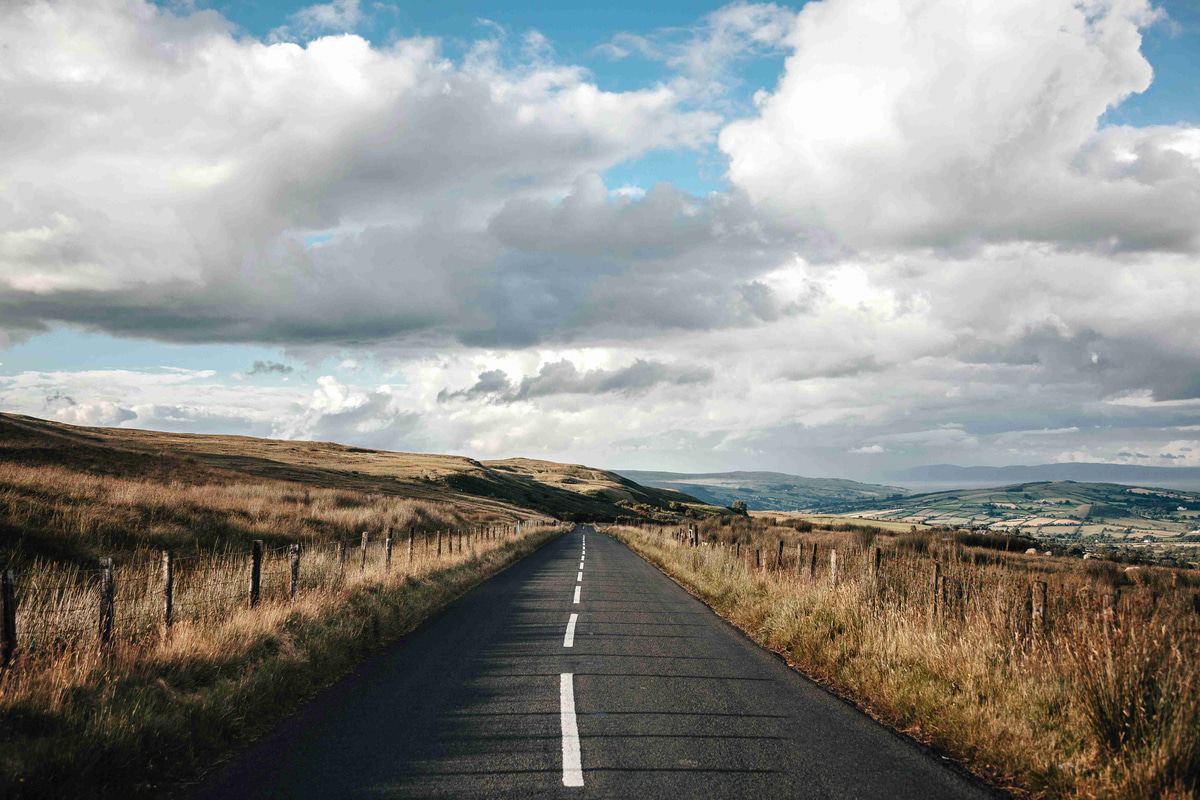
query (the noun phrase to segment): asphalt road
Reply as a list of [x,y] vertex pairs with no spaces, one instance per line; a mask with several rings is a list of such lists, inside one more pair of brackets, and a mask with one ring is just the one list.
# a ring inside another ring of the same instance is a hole
[[698,798],[983,798],[992,796],[910,743],[788,669],[619,542],[579,526],[465,596],[439,616],[309,704],[280,729],[206,781],[197,798],[577,797]]

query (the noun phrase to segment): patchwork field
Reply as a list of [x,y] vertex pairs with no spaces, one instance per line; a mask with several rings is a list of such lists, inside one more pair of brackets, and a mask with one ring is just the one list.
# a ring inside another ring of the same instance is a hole
[[1176,558],[1183,565],[1200,557],[1200,494],[1180,490],[1057,481],[981,489],[967,489],[915,495],[883,503],[870,503],[846,516],[937,527],[975,528],[1015,534],[1086,551],[1114,547],[1142,552],[1153,559]]

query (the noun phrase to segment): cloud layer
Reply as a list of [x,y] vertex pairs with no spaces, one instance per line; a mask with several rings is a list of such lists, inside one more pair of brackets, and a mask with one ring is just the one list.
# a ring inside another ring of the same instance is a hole
[[[168,343],[273,344],[284,354],[234,376],[193,370],[26,370],[0,377],[0,407],[76,422],[339,439],[377,446],[501,455],[521,452],[608,464],[688,469],[756,467],[851,475],[930,461],[982,463],[1095,459],[1194,464],[1200,412],[1200,129],[1182,124],[1139,128],[1104,124],[1105,114],[1155,79],[1140,42],[1164,14],[1145,0],[1015,0],[1005,3],[910,0],[820,0],[795,11],[770,4],[732,4],[683,31],[633,32],[597,44],[614,59],[648,58],[676,72],[670,79],[619,92],[576,65],[558,63],[546,38],[529,31],[515,53],[498,34],[451,60],[436,39],[410,37],[375,46],[353,33],[364,7],[340,0],[295,13],[264,42],[238,33],[216,12],[177,13],[133,0],[65,0],[0,6],[0,82],[9,112],[0,131],[0,345],[61,326]],[[604,182],[604,171],[655,151],[704,151],[715,146],[728,161],[728,188],[700,198],[667,182],[619,189]],[[783,72],[747,112],[729,100],[740,62],[784,52]]]

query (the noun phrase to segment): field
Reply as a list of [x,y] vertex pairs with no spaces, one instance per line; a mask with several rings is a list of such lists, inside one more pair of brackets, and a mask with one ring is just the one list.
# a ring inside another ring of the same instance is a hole
[[1059,481],[1021,484],[999,488],[967,489],[916,495],[892,501],[870,503],[851,515],[874,520],[1010,532],[1073,550],[1078,555],[1089,552],[1111,555],[1114,550],[1143,555],[1145,559],[1184,567],[1200,559],[1200,494],[1176,490]]
[[485,463],[461,457],[372,451],[329,443],[264,440],[243,437],[166,434],[138,430],[82,428],[0,413],[0,562],[18,565],[43,560],[93,567],[97,558],[118,556],[144,548],[200,553],[228,547],[247,548],[253,539],[262,539],[267,547],[358,539],[365,529],[377,538],[388,527],[426,531],[471,524],[508,523],[533,516],[549,515],[567,519],[633,515],[693,499],[677,493],[642,488],[616,475],[589,468],[522,459]]
[[907,490],[896,487],[862,483],[844,479],[810,478],[775,472],[681,473],[622,470],[620,474],[645,486],[683,492],[714,506],[727,507],[737,500],[745,502],[750,509],[765,511],[806,511],[834,513],[859,507],[863,504],[888,498],[899,498],[908,494]]
[[[700,525],[700,546],[690,546],[677,528],[609,527],[608,532],[631,546],[763,645],[784,655],[792,665],[856,703],[886,724],[930,744],[998,786],[1029,797],[1196,797],[1200,784],[1200,583],[1193,572],[1139,568],[1127,573],[1111,564],[1029,556],[973,546],[972,541],[997,546],[1002,538],[948,532],[884,535],[869,528],[826,530],[795,520],[780,528],[758,519]],[[875,547],[881,548],[878,572],[873,568]]]
[[[693,498],[639,487],[604,471],[523,459],[486,464],[463,458],[369,451],[332,444],[164,434],[132,430],[79,428],[0,414],[0,562],[12,575],[16,644],[0,677],[0,797],[157,796],[259,731],[382,644],[395,639],[463,592],[565,530],[547,523],[548,512],[563,517],[634,513]],[[173,566],[169,583],[163,566],[167,551]],[[256,570],[252,554],[257,541],[263,554]]]

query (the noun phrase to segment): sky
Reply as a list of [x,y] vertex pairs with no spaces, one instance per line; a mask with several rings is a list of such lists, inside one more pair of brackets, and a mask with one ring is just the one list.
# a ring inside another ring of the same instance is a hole
[[79,424],[336,441],[360,446],[494,458],[525,456],[614,468],[699,472],[751,468],[867,480],[920,464],[1000,465],[1082,461],[1200,467],[1200,5],[1193,0],[811,0],[805,4],[372,2],[8,0],[0,11],[0,410]]

